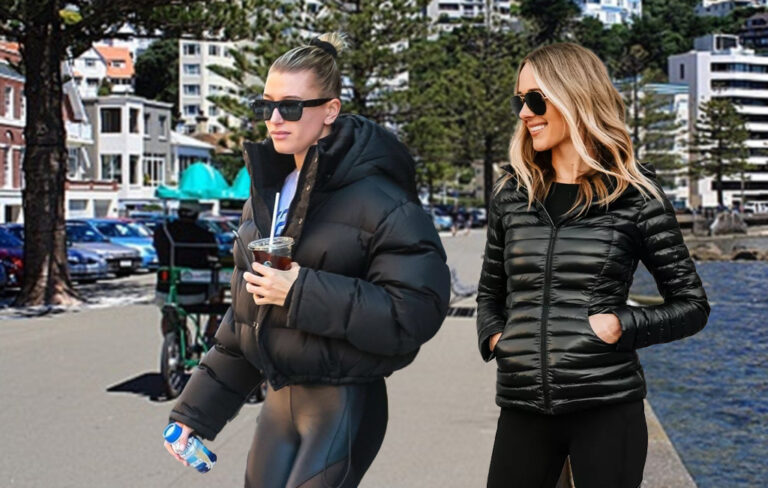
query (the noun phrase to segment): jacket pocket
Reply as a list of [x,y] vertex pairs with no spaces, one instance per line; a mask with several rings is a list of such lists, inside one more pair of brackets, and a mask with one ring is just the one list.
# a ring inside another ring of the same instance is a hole
[[592,341],[604,346],[614,346],[614,344],[607,343],[596,334],[590,323],[589,319],[590,315],[595,315],[600,312],[597,312],[590,314],[589,308],[585,307],[582,311],[582,316],[588,335]]

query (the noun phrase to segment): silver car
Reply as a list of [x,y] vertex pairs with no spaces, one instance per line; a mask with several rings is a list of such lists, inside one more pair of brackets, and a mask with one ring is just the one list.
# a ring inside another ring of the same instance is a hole
[[137,250],[121,245],[112,243],[104,236],[87,223],[81,222],[66,222],[67,241],[72,243],[72,249],[82,249],[93,252],[106,260],[109,272],[118,275],[126,275],[134,272],[142,265],[142,258]]

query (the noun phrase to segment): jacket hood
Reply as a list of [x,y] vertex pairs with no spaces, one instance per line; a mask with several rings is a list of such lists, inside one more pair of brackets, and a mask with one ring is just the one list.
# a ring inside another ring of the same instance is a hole
[[339,117],[334,124],[332,134],[318,142],[318,148],[323,160],[318,170],[321,177],[327,179],[326,188],[331,189],[342,187],[368,176],[379,174],[390,178],[411,195],[416,196],[415,175],[415,163],[404,144],[397,139],[394,134],[375,123],[363,117],[354,115],[344,115]]

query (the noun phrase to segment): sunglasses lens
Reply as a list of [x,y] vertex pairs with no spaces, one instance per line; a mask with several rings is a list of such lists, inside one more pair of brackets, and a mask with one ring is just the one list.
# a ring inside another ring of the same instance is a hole
[[269,101],[265,100],[254,100],[251,105],[251,107],[257,120],[267,120],[271,117],[274,106]]
[[281,115],[284,120],[289,121],[297,121],[301,118],[302,114],[302,107],[299,101],[282,101],[279,106],[279,110]]
[[522,110],[523,105],[523,101],[518,96],[514,96],[511,101],[512,110],[514,115],[519,115]]
[[533,113],[540,116],[546,114],[546,102],[541,93],[534,91],[530,91],[525,96],[525,103]]

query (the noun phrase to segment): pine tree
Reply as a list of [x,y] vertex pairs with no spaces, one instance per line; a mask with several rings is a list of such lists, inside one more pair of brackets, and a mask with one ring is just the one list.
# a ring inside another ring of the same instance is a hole
[[684,124],[676,120],[677,116],[670,104],[670,95],[660,94],[653,85],[664,81],[663,73],[647,69],[642,75],[619,84],[619,88],[625,100],[627,111],[626,121],[632,137],[636,159],[643,163],[651,163],[659,172],[660,178],[665,186],[673,186],[674,176],[684,165],[680,146],[683,142],[685,131]]
[[179,44],[178,39],[162,39],[154,42],[137,58],[135,66],[135,93],[140,96],[173,104],[172,112],[175,122],[179,117],[178,97],[179,85]]
[[26,118],[23,170],[26,186],[22,193],[26,236],[36,237],[25,239],[24,284],[14,303],[19,306],[68,304],[77,303],[80,298],[72,287],[67,266],[64,197],[67,163],[66,139],[62,106],[62,77],[61,64],[67,56],[76,57],[103,38],[129,37],[118,30],[128,21],[140,35],[149,35],[161,31],[168,37],[189,36],[200,39],[210,35],[234,38],[248,34],[232,19],[238,19],[250,11],[249,0],[235,2],[194,0],[170,3],[164,0],[144,0],[140,2],[88,0],[4,0],[0,13],[0,35],[20,43],[23,70],[25,74]]
[[749,136],[744,120],[739,114],[731,101],[723,98],[713,98],[700,105],[698,118],[695,127],[692,152],[694,156],[690,170],[692,176],[713,176],[717,192],[719,205],[724,206],[722,178],[740,174],[752,168],[748,161],[749,151],[745,144]]

